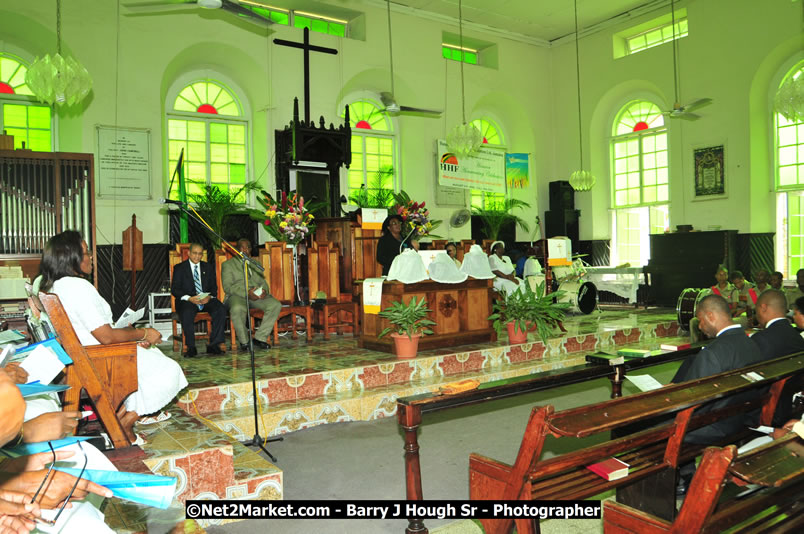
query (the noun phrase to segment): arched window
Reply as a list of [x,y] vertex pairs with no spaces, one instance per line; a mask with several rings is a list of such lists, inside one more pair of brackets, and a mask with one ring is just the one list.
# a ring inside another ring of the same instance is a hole
[[395,138],[391,122],[375,103],[366,100],[357,100],[349,105],[352,128],[352,137],[351,144],[352,160],[348,175],[348,189],[350,198],[359,193],[362,187],[372,200],[381,197],[390,198],[386,191],[396,190],[395,173]]
[[[168,168],[172,173],[184,148],[184,175],[187,194],[201,193],[204,185],[214,185],[224,189],[237,190],[247,182],[248,134],[248,122],[243,115],[242,107],[236,96],[220,82],[206,79],[192,82],[181,90],[169,106],[167,117],[168,147]],[[174,186],[171,192],[171,198],[178,198],[178,187]],[[242,198],[242,203],[248,199]]]
[[[804,121],[787,119],[782,113],[774,112],[773,117],[775,144],[776,187],[787,207],[787,228],[781,227],[781,235],[787,235],[787,239],[783,240],[789,260],[786,266],[788,278],[795,278],[797,271],[804,267]],[[804,61],[800,61],[783,78],[780,87],[791,79],[796,80],[804,75]]]
[[20,59],[10,55],[0,53],[0,133],[4,130],[10,135],[14,136],[14,148],[22,148],[22,145],[35,151],[52,151],[53,144],[52,133],[52,114],[49,106],[38,103],[25,82],[27,67]]
[[632,101],[625,105],[618,114],[613,124],[611,145],[612,161],[612,204],[615,209],[613,224],[613,264],[630,263],[634,265],[644,265],[649,260],[649,233],[662,233],[668,228],[669,186],[668,147],[667,132],[662,113],[657,105],[648,101]]
[[[496,124],[492,120],[485,118],[481,118],[470,121],[470,124],[479,130],[483,138],[483,144],[487,147],[505,149],[503,134]],[[492,208],[494,204],[504,201],[507,196],[503,193],[488,193],[477,190],[471,190],[471,206],[479,208]]]

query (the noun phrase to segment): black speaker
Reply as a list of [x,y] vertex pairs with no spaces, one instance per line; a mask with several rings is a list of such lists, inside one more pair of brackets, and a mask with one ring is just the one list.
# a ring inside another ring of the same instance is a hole
[[574,191],[568,181],[554,181],[549,183],[549,206],[550,210],[558,211],[561,210],[572,210],[575,208],[574,201]]
[[570,210],[552,210],[545,212],[545,225],[546,237],[565,236],[569,237],[574,247],[579,243],[579,223],[580,211],[572,209]]

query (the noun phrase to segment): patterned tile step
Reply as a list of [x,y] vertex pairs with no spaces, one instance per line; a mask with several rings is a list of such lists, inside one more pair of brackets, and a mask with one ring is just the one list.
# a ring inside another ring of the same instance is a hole
[[[131,447],[111,452],[108,456],[120,470],[152,473],[176,477],[178,481],[175,502],[183,519],[184,512],[183,503],[189,499],[283,499],[283,471],[235,440],[186,413],[175,408],[171,410],[172,417],[164,422],[147,426],[137,425],[134,430],[147,441],[142,447]],[[125,506],[115,506],[112,510],[125,512],[126,525],[138,525],[142,523],[140,515],[153,513],[150,508],[125,503]],[[163,519],[172,517],[168,511],[159,511]],[[209,521],[199,520],[200,526],[208,526]]]
[[[340,364],[354,366],[334,368],[330,359],[315,372],[298,373],[287,376],[258,379],[257,388],[261,404],[273,407],[286,402],[298,402],[307,399],[324,399],[333,394],[354,391],[367,393],[375,389],[390,386],[413,387],[429,376],[438,376],[442,380],[453,380],[468,373],[472,376],[485,373],[503,363],[508,364],[560,360],[572,355],[636,344],[659,345],[657,339],[677,335],[679,326],[673,321],[646,323],[630,328],[622,328],[622,322],[609,322],[607,327],[591,334],[569,335],[548,339],[546,345],[539,340],[519,345],[510,345],[506,342],[467,346],[455,348],[421,352],[415,359],[400,359],[384,353],[374,353],[382,356],[376,361],[351,359]],[[213,383],[193,383],[176,405],[191,414],[211,414],[253,406],[253,388],[247,378],[239,383],[221,379]]]
[[129,534],[151,532],[156,532],[168,534],[201,534],[206,532],[199,523],[192,519],[186,519],[184,505],[176,501],[166,510],[161,510],[121,500],[116,498],[105,500],[103,511],[107,525],[116,532],[120,534]]
[[[259,420],[261,435],[268,436],[278,435],[323,424],[340,422],[365,421],[393,416],[396,412],[396,398],[437,390],[442,385],[472,377],[482,382],[511,378],[585,363],[585,354],[579,354],[559,359],[531,362],[513,363],[500,359],[494,364],[481,371],[467,371],[446,377],[435,370],[411,383],[387,385],[366,390],[355,389],[330,393],[317,398],[278,402],[270,405],[261,405]],[[204,417],[241,440],[254,434],[253,407],[241,406],[226,409]]]

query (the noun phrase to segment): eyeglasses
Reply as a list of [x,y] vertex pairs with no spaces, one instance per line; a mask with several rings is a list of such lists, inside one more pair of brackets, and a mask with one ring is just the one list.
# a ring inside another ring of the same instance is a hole
[[[66,506],[72,497],[85,471],[88,461],[88,459],[80,441],[77,442],[84,459],[83,465],[74,485],[67,496],[64,500],[59,510],[53,519],[36,518],[37,522],[49,525],[55,525]],[[31,503],[35,502],[43,488],[46,484],[54,468],[56,461],[56,454],[51,442],[49,440],[48,445],[52,454],[52,459],[45,477],[37,490],[31,499]]]

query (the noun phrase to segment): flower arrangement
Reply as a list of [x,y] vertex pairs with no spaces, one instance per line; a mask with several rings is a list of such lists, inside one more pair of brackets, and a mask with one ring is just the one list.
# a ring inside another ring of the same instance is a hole
[[278,204],[269,194],[264,193],[264,197],[259,199],[265,210],[265,218],[263,223],[267,231],[274,239],[295,245],[299,243],[315,229],[313,222],[314,216],[305,206],[303,197],[294,192],[290,197],[283,191],[281,200]]
[[403,238],[407,240],[409,238],[415,240],[427,236],[438,237],[432,236],[431,231],[438,227],[442,221],[438,220],[431,220],[429,212],[425,206],[425,202],[418,203],[410,199],[410,198],[404,190],[394,196],[396,204],[389,212],[398,215],[403,219],[402,230]]

